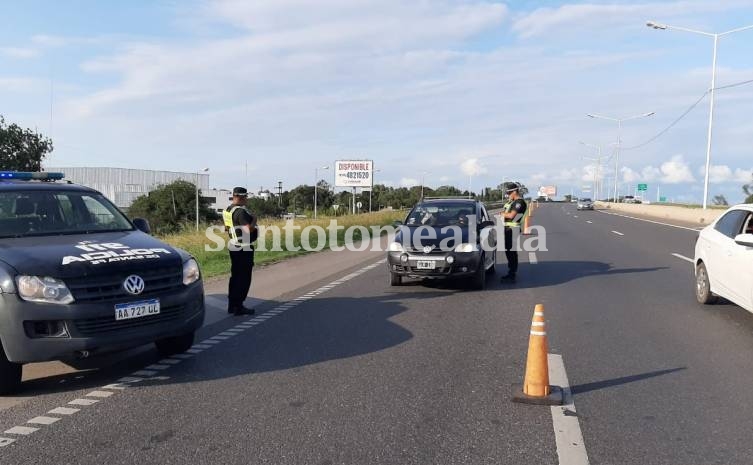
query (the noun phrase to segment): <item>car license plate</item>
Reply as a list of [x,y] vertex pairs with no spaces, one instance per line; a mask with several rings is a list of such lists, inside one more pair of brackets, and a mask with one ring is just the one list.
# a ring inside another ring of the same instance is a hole
[[433,261],[417,261],[417,263],[416,268],[420,270],[433,270],[435,267],[435,262]]
[[119,304],[115,305],[115,315],[116,321],[138,318],[159,314],[160,312],[160,304],[159,299],[152,299],[143,301],[124,304]]

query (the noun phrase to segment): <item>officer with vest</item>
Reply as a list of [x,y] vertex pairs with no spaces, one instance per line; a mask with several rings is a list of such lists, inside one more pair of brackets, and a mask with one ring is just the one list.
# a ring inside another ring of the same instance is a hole
[[521,185],[516,182],[506,184],[506,192],[507,202],[505,203],[501,217],[504,222],[504,239],[505,253],[508,263],[508,274],[501,278],[501,282],[514,283],[516,280],[516,276],[518,268],[518,255],[515,242],[519,236],[521,223],[527,209],[527,205],[520,193]]
[[228,248],[231,261],[231,274],[229,282],[228,303],[228,312],[237,315],[251,315],[255,313],[254,309],[245,307],[244,302],[250,290],[254,260],[254,253],[253,242],[257,239],[256,218],[246,208],[248,194],[246,188],[236,186],[233,190],[232,204],[223,213],[223,221],[229,236]]

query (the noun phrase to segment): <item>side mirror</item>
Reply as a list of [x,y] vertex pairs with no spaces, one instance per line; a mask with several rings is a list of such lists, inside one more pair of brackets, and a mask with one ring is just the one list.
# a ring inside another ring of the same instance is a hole
[[136,218],[132,220],[133,224],[138,230],[147,234],[151,234],[151,231],[150,226],[148,220],[147,220],[143,218]]
[[489,220],[481,223],[480,222],[479,229],[483,229],[489,227],[493,227],[497,223],[493,222],[495,221]]
[[746,234],[740,234],[736,236],[734,240],[737,244],[745,247],[749,247],[753,248],[753,234],[748,233]]

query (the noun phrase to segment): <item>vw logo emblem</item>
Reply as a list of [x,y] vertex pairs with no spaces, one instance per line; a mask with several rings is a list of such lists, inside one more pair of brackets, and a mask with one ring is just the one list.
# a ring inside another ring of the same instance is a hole
[[123,284],[124,289],[129,293],[133,295],[138,295],[143,292],[145,287],[145,283],[143,279],[139,276],[135,275],[131,275],[126,278]]
[[425,254],[429,254],[433,249],[434,251],[435,246],[431,245],[431,246],[426,245],[428,246],[423,247],[423,251]]

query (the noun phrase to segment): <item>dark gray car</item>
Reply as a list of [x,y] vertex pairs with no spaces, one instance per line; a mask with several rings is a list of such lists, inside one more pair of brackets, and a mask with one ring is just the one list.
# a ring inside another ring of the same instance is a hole
[[12,392],[20,385],[22,363],[80,358],[155,342],[160,353],[167,355],[185,351],[192,345],[195,331],[202,326],[205,312],[203,284],[198,264],[187,252],[171,247],[148,234],[148,225],[144,220],[132,222],[99,192],[82,186],[51,181],[0,179],[0,358],[0,393]]

